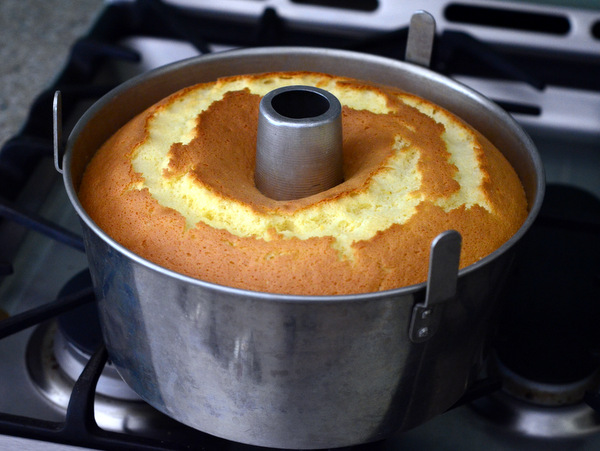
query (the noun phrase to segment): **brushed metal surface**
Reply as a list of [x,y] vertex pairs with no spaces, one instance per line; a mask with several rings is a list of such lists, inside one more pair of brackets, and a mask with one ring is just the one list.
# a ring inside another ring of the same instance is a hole
[[322,192],[343,182],[342,126],[340,101],[332,94],[322,89],[310,86],[287,86],[269,92],[261,100],[259,110],[256,152],[255,183],[257,188],[268,197],[278,200],[298,199]]

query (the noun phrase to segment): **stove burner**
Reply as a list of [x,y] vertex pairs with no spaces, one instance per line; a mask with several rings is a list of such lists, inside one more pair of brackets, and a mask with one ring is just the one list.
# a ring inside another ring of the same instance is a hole
[[544,206],[531,232],[521,242],[520,255],[503,295],[505,302],[495,342],[495,353],[490,360],[490,372],[498,374],[502,381],[502,390],[473,403],[472,408],[495,425],[522,435],[539,438],[577,438],[600,431],[600,414],[586,403],[589,394],[600,391],[600,305],[597,301],[598,285],[598,257],[600,250],[598,235],[600,220],[600,202],[586,192],[565,186],[548,185]]
[[574,440],[584,439],[590,435],[600,432],[600,415],[593,409],[583,402],[569,405],[557,406],[540,406],[519,399],[503,391],[499,391],[488,397],[477,400],[470,405],[471,409],[504,432],[509,431],[521,436],[529,437],[533,439]]
[[[94,401],[94,418],[99,428],[106,431],[138,435],[161,440],[173,440],[183,437],[187,440],[206,440],[204,434],[193,430],[161,413],[148,404],[142,401],[110,397],[97,392]],[[71,396],[75,382],[63,370],[54,354],[55,343],[55,337],[59,336],[57,321],[49,321],[36,328],[28,343],[26,353],[27,368],[34,385],[44,397],[60,410],[66,412]],[[106,376],[102,374],[101,379]]]
[[[34,384],[44,397],[61,410],[66,411],[75,382],[92,354],[102,343],[100,328],[96,314],[95,302],[90,302],[54,320],[43,323],[35,329],[28,343],[26,353],[27,368]],[[166,430],[181,429],[180,425],[141,400],[137,394],[122,380],[113,366],[107,363],[98,381],[94,405],[96,422],[100,428],[110,431],[121,432],[138,432],[150,436],[157,436]],[[87,269],[69,281],[61,291],[60,296],[79,290],[91,282]]]
[[556,406],[573,405],[581,402],[586,398],[586,393],[596,391],[600,383],[600,370],[590,374],[578,380],[564,383],[546,383],[526,378],[513,371],[496,358],[493,361],[493,365],[499,374],[502,381],[502,389],[507,394],[523,401],[540,406]]
[[[69,366],[68,371],[64,371],[54,352],[55,344],[55,337],[59,336],[57,323],[53,321],[43,324],[36,329],[29,340],[26,353],[28,371],[37,389],[53,404],[61,409],[66,411],[71,395],[75,381],[72,375],[79,363],[73,356],[66,358]],[[120,432],[134,418],[143,417],[153,413],[151,407],[142,402],[115,398],[97,394],[95,404],[96,421],[101,428]]]
[[[77,380],[87,362],[102,343],[102,335],[98,315],[96,303],[91,301],[58,317],[58,325],[54,339],[53,351],[57,362],[64,373],[73,381]],[[114,366],[108,361],[98,382],[96,389],[98,393],[115,399],[132,400],[142,400],[139,396],[123,381]],[[91,285],[91,277],[87,270],[75,275],[64,287],[58,295],[62,297],[76,292]]]
[[553,385],[566,385],[579,382],[596,374],[600,369],[600,304],[597,300],[600,279],[597,271],[600,252],[600,201],[585,191],[560,185],[548,185],[545,200],[539,217],[534,226],[535,233],[529,233],[522,241],[516,270],[508,282],[502,298],[506,300],[500,320],[498,334],[495,344],[498,356],[503,365],[526,379]]
[[[59,325],[56,329],[54,337],[53,350],[54,357],[60,368],[71,381],[76,381],[80,375],[91,356],[92,355],[84,352],[66,338]],[[140,401],[141,399],[121,378],[113,365],[108,362],[105,367],[99,380],[96,389],[97,393],[116,399]]]

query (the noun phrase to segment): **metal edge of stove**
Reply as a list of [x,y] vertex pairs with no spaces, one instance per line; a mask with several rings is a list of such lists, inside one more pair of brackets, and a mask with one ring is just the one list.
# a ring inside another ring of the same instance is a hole
[[9,450],[32,451],[76,451],[86,449],[80,447],[62,444],[45,442],[41,441],[18,437],[6,437],[5,435],[0,443],[0,450]]
[[[426,10],[436,18],[438,30],[450,29],[468,32],[483,41],[515,47],[537,48],[541,51],[549,50],[587,54],[600,49],[600,38],[595,36],[594,27],[600,25],[600,4],[595,8],[582,8],[575,5],[569,6],[512,1],[486,0],[422,0],[417,4],[392,0],[379,0],[375,9],[371,11],[365,11],[316,5],[311,1],[275,0],[250,1],[246,0],[227,0],[215,2],[214,0],[169,0],[170,4],[188,9],[209,12],[213,14],[251,18],[260,17],[266,8],[274,8],[282,19],[292,19],[296,26],[303,28],[325,29],[343,34],[370,31],[390,31],[405,26],[416,9]],[[531,20],[535,21],[536,16],[558,21],[564,23],[565,29],[540,32],[533,32],[526,29],[488,26],[449,17],[448,7],[458,7],[465,8],[485,8],[488,14],[510,12],[524,14],[524,21]]]

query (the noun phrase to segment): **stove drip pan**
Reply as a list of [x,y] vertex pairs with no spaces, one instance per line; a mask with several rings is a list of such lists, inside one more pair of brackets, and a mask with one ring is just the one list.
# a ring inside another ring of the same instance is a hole
[[[54,351],[57,346],[54,342],[63,343],[64,339],[58,331],[58,326],[56,322],[48,322],[38,327],[34,332],[29,340],[26,353],[27,365],[30,376],[35,386],[45,398],[58,408],[66,411],[75,382],[74,373],[82,371],[77,369],[81,362],[71,355],[60,358],[68,364],[65,372]],[[95,419],[100,428],[111,431],[120,432],[147,431],[150,424],[162,419],[162,415],[144,402],[132,400],[131,397],[120,395],[127,392],[110,373],[105,370],[100,378],[98,385],[99,389],[104,388],[104,394],[97,393],[95,400]],[[108,392],[113,392],[117,397],[110,396]],[[125,384],[121,379],[121,384]]]
[[586,376],[578,380],[561,383],[548,383],[526,378],[507,367],[494,355],[491,359],[491,371],[497,374],[502,381],[502,390],[472,403],[471,408],[481,416],[500,428],[513,434],[540,439],[581,439],[600,431],[600,414],[584,401],[586,393],[597,390],[600,379],[600,370]]
[[517,398],[502,390],[494,394],[476,401],[471,406],[472,410],[504,431],[520,436],[543,439],[560,439],[569,440],[584,439],[593,434],[600,432],[600,414],[583,402],[568,405],[556,406],[541,406]]

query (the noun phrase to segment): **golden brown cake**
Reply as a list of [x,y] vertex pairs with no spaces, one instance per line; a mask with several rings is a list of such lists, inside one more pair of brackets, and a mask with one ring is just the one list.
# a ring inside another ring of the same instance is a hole
[[[155,104],[126,124],[100,148],[86,169],[78,193],[83,206],[96,224],[115,240],[146,259],[170,269],[208,282],[257,291],[311,295],[361,293],[385,290],[423,282],[427,276],[430,243],[438,233],[453,228],[463,236],[461,267],[474,263],[498,248],[518,230],[527,216],[527,204],[521,183],[510,164],[490,142],[451,113],[421,98],[394,89],[325,74],[296,72],[236,76],[186,88]],[[293,201],[278,201],[265,197],[253,184],[259,101],[268,91],[287,85],[313,85],[330,91],[342,104],[344,183],[321,193]]]

